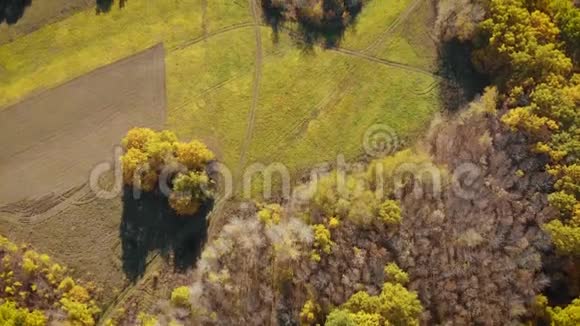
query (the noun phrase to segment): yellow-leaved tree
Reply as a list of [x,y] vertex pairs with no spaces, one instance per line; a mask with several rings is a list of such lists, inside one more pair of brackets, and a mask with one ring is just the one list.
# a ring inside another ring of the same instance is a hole
[[[121,159],[123,171],[123,180],[126,185],[148,192],[158,190],[160,184],[172,184],[172,192],[169,196],[170,206],[180,215],[194,215],[204,203],[212,198],[212,187],[213,183],[207,173],[206,168],[209,163],[215,159],[215,155],[202,142],[195,140],[185,143],[179,141],[174,133],[166,130],[158,132],[148,128],[132,128],[121,142],[125,152]],[[161,176],[168,177],[168,180],[160,180]]]
[[420,318],[423,308],[416,293],[408,290],[402,285],[408,281],[408,276],[394,264],[390,264],[386,268],[388,278],[394,280],[384,283],[381,294],[374,296],[370,296],[367,292],[361,291],[354,294],[344,304],[330,312],[327,317],[325,325],[329,326],[356,325],[374,326],[387,325],[407,325],[411,326],[420,324]]

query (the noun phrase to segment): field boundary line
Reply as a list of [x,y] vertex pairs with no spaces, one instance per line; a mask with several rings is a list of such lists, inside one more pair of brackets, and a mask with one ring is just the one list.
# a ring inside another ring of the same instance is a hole
[[142,55],[146,52],[152,50],[157,47],[162,47],[165,54],[167,52],[162,41],[137,51],[130,55],[113,61],[97,67],[87,72],[75,76],[60,83],[47,87],[41,87],[33,90],[15,99],[3,104],[0,104],[0,111],[9,110],[21,103],[33,99],[51,91],[59,87],[66,85],[82,78],[106,69],[110,69],[110,67],[116,64],[120,64],[124,62],[132,59],[136,56]]
[[261,24],[257,6],[255,0],[249,0],[254,22],[254,29],[256,44],[256,53],[255,60],[254,77],[252,91],[252,102],[248,116],[246,134],[241,150],[239,168],[239,173],[243,169],[247,159],[247,154],[252,139],[255,122],[256,111],[258,104],[262,74],[263,52],[261,33],[262,24]]

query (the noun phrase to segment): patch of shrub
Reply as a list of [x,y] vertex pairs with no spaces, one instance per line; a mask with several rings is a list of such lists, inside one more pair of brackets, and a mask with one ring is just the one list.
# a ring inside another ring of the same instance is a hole
[[96,289],[91,283],[81,283],[68,276],[68,270],[55,262],[47,255],[38,253],[27,246],[18,246],[0,235],[0,288],[4,290],[0,292],[0,325],[26,325],[67,324],[83,326],[90,326],[95,325],[100,310],[95,301]]

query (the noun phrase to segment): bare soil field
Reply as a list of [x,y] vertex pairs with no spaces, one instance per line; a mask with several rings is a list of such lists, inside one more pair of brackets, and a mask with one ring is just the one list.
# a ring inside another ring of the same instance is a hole
[[47,204],[47,196],[64,194],[64,198],[69,197],[75,189],[87,182],[91,168],[100,162],[112,160],[114,147],[132,126],[146,126],[158,128],[163,127],[165,102],[164,69],[164,49],[159,45],[146,51],[95,71],[51,90],[45,91],[0,112],[0,177],[4,184],[0,192],[0,207],[24,208],[13,203],[26,200],[42,199],[43,206],[52,206]]
[[65,18],[76,12],[96,5],[94,0],[34,0],[31,5],[26,8],[22,17],[14,25],[0,24],[0,45],[9,42],[18,37],[32,32],[47,24],[55,22]]
[[102,287],[100,302],[108,305],[128,284],[123,269],[121,242],[119,236],[119,227],[123,212],[123,204],[120,197],[110,200],[93,198],[86,184],[90,169],[98,163],[113,160],[113,148],[132,126],[162,127],[165,119],[165,87],[164,48],[160,44],[148,50],[92,72],[56,88],[36,95],[18,104],[0,111],[0,175],[4,183],[0,193],[0,233],[20,243],[29,243],[73,269],[75,276],[94,281]]

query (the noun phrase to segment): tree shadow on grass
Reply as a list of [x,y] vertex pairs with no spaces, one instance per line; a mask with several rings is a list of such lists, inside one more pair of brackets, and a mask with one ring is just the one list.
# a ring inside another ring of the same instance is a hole
[[490,81],[488,77],[477,71],[471,60],[472,46],[469,42],[462,42],[456,39],[452,39],[441,44],[439,48],[438,70],[437,74],[444,78],[440,90],[440,100],[446,110],[451,111],[455,111],[469,103],[479,94],[481,94],[486,86],[490,85]]
[[[31,6],[32,0],[0,0],[0,24],[5,22],[10,25],[14,24],[20,19],[21,19],[27,7]],[[97,14],[109,12],[114,4],[115,0],[95,0],[96,10]],[[118,0],[119,6],[122,9],[125,5],[127,0]],[[46,0],[39,0],[42,1],[48,1]]]
[[[328,48],[337,46],[342,39],[347,28],[355,23],[358,15],[362,9],[362,1],[353,0],[345,1],[345,9],[339,8],[336,0],[323,0],[322,9],[324,13],[336,13],[336,15],[326,15],[318,21],[306,18],[305,12],[310,9],[302,8],[296,9],[295,18],[297,25],[297,29],[289,33],[301,47],[307,50],[311,49],[316,43]],[[288,21],[287,16],[282,8],[273,4],[273,0],[261,0],[262,11],[264,16],[264,21],[272,28],[274,41],[277,42],[279,38],[279,33],[285,23]],[[343,14],[348,15],[350,18],[346,20],[342,19]]]
[[31,0],[0,0],[0,25],[4,22],[8,24],[15,24],[23,15],[26,8],[31,5]]
[[[96,0],[96,8],[97,14],[109,12],[113,6],[114,0]],[[127,0],[119,0],[119,8],[123,8],[125,5]]]
[[120,234],[122,245],[122,253],[123,269],[126,275],[131,281],[135,281],[144,274],[147,264],[147,260],[151,253],[159,253],[167,260],[172,258],[176,270],[183,271],[193,266],[199,255],[207,237],[207,225],[206,218],[213,206],[213,202],[205,204],[194,216],[177,216],[169,206],[167,199],[154,193],[142,193],[139,199],[134,199],[132,187],[125,187],[123,201],[123,214],[120,229]]

